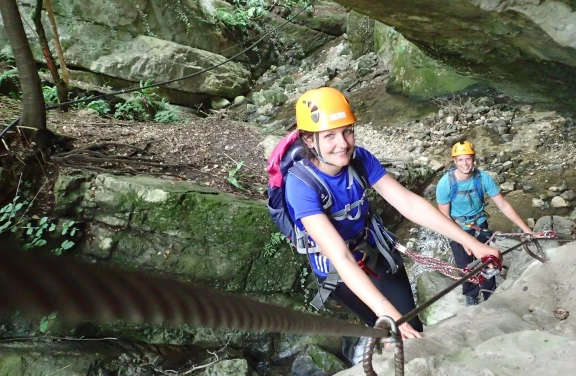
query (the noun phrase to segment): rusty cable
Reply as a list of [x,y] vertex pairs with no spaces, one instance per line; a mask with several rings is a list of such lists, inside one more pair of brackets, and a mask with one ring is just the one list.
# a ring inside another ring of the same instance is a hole
[[219,291],[164,277],[106,267],[72,260],[64,257],[34,256],[18,251],[2,251],[0,257],[0,311],[19,311],[27,315],[47,315],[57,310],[60,318],[73,323],[85,319],[104,321],[120,319],[135,323],[149,322],[154,324],[171,323],[176,326],[185,323],[195,326],[302,334],[318,334],[334,336],[366,336],[379,338],[388,336],[388,330],[371,328],[339,320],[297,311],[283,307],[259,302],[244,296]]

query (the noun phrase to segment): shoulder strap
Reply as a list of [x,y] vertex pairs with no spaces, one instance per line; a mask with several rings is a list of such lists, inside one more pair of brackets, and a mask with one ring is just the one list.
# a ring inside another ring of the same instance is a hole
[[329,190],[321,178],[315,173],[313,169],[306,165],[306,160],[302,160],[295,163],[288,171],[315,191],[319,196],[321,200],[322,206],[326,212],[332,204],[332,198]]
[[450,189],[450,202],[454,201],[457,195],[458,191],[458,186],[457,181],[455,175],[455,168],[452,168],[448,170],[448,174]]
[[351,178],[356,179],[364,190],[368,187],[368,175],[366,170],[360,160],[356,158],[355,153],[351,161],[350,166],[348,167],[350,174]]
[[482,182],[481,174],[479,169],[475,168],[473,176],[474,180],[474,186],[477,194],[481,202],[484,202],[484,193],[483,189]]

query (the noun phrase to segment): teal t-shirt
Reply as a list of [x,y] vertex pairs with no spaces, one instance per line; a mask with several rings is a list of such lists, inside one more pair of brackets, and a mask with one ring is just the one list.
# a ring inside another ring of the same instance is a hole
[[[484,210],[483,200],[480,199],[475,191],[473,177],[463,181],[457,180],[458,188],[458,193],[454,201],[450,202],[450,193],[449,174],[447,173],[439,180],[436,190],[436,199],[439,204],[450,204],[450,213],[451,217],[461,217],[463,216],[472,218]],[[500,193],[500,190],[493,178],[484,171],[479,170],[481,178],[484,194],[493,197]],[[486,221],[486,217],[478,219],[477,226]],[[463,229],[469,229],[468,227],[462,226]]]

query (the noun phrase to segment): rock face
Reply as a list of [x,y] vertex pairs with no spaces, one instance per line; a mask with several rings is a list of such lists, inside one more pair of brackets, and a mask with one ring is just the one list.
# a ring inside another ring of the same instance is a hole
[[462,91],[477,83],[475,80],[455,72],[448,66],[431,58],[418,47],[405,38],[393,28],[387,26],[380,22],[376,22],[374,30],[375,51],[380,59],[384,60],[390,71],[390,78],[387,84],[388,91],[395,93],[401,93],[415,99],[425,99]]
[[[216,68],[182,81],[176,81],[165,86],[160,91],[172,103],[188,106],[202,104],[209,107],[211,97],[221,97],[230,100],[249,91],[250,83],[281,58],[286,60],[303,58],[345,32],[346,9],[330,1],[320,1],[312,11],[302,13],[292,22],[275,31],[271,37],[260,42],[255,49],[241,53],[248,45],[245,41],[259,38],[238,31],[220,21],[222,12],[233,18],[233,6],[224,0],[202,0],[198,1],[168,0],[161,2],[150,0],[99,0],[88,2],[73,0],[53,0],[52,4],[66,61],[74,79],[102,86],[117,88],[134,87],[136,83],[150,81],[156,83],[180,78],[222,64]],[[37,62],[45,63],[35,31],[27,27],[28,37]],[[273,28],[285,22],[289,14],[280,14],[279,7],[272,6],[267,21]],[[28,19],[36,1],[23,0],[20,10],[24,19]],[[0,27],[0,52],[10,56],[11,50],[2,27]],[[44,13],[43,22],[48,39],[52,39],[50,24]],[[233,56],[235,61],[223,62]]]
[[[524,264],[523,273],[519,276],[510,273],[506,280],[489,300],[477,306],[467,307],[456,312],[454,317],[427,328],[422,339],[405,341],[406,375],[506,374],[511,376],[552,374],[563,375],[573,375],[573,360],[576,355],[576,334],[574,319],[570,313],[576,311],[576,292],[573,288],[576,278],[576,242],[559,247],[546,250],[549,260],[544,264],[532,259]],[[373,360],[377,375],[394,375],[393,352],[389,351]],[[364,375],[361,365],[337,375]],[[523,258],[530,257],[519,252],[517,257]],[[543,222],[551,219],[543,217]]]
[[575,84],[576,50],[574,3],[563,1],[534,1],[530,0],[508,1],[477,0],[471,1],[430,1],[338,0],[339,3],[392,27],[430,56],[473,79],[477,79],[520,99],[560,100],[567,104],[574,99],[575,94],[572,90]]
[[264,255],[264,250],[270,242],[271,234],[276,231],[265,205],[255,202],[243,201],[231,196],[185,183],[145,177],[121,177],[104,175],[61,175],[55,188],[58,212],[64,216],[71,216],[88,222],[88,240],[82,252],[84,256],[97,259],[105,259],[123,268],[148,270],[231,291],[266,293],[288,292],[299,286],[297,282],[306,258],[296,256],[285,244],[276,246]]

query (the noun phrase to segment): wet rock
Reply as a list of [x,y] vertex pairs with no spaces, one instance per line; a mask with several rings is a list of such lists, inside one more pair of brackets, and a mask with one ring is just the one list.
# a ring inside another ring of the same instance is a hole
[[559,208],[568,207],[571,205],[565,201],[562,197],[558,196],[555,197],[551,199],[551,206],[555,208]]
[[492,126],[496,129],[500,127],[508,128],[507,123],[506,121],[502,119],[498,119],[492,123]]
[[440,171],[444,168],[444,164],[434,159],[430,161],[428,165],[429,168],[436,172]]
[[246,98],[243,96],[238,96],[234,98],[233,105],[236,106],[240,105],[246,102]]
[[230,375],[245,376],[249,376],[253,374],[248,365],[247,360],[243,359],[231,359],[229,360],[223,360],[211,365],[207,366],[205,370],[200,374],[203,376],[223,376]]
[[347,368],[345,364],[334,355],[317,346],[309,346],[304,354],[299,355],[292,364],[292,376],[325,376],[332,375]]
[[509,192],[513,191],[515,187],[515,183],[513,182],[508,181],[500,185],[501,190],[505,192]]
[[258,108],[256,105],[248,103],[246,107],[246,113],[250,115],[256,113],[256,112]]
[[356,77],[362,77],[367,75],[373,72],[373,70],[368,68],[360,68],[355,72]]
[[550,189],[546,191],[546,194],[547,198],[552,198],[557,196],[556,192]]
[[514,137],[510,134],[504,134],[501,136],[501,140],[504,142],[511,142],[513,138]]
[[530,184],[526,183],[524,183],[523,185],[522,183],[522,188],[525,192],[529,192],[534,190],[534,186]]
[[503,163],[502,168],[503,171],[507,171],[511,169],[513,166],[513,162],[511,161],[507,161]]
[[[420,315],[422,322],[427,326],[432,325],[450,317],[455,316],[462,308],[464,304],[460,288],[456,288],[447,295],[423,311]],[[453,283],[453,280],[436,271],[421,273],[417,280],[417,301],[419,306]]]
[[216,97],[212,99],[211,104],[212,108],[216,110],[218,110],[223,109],[231,105],[230,101],[225,98],[217,97]]
[[564,192],[559,196],[562,197],[564,200],[569,201],[574,200],[576,197],[576,193],[572,190],[568,190]]
[[527,124],[534,122],[534,119],[530,117],[517,117],[512,120],[512,124],[518,125]]
[[510,155],[504,152],[500,152],[497,157],[497,160],[502,163],[509,161],[510,161],[511,157]]
[[533,198],[532,201],[532,206],[536,208],[541,208],[543,207],[545,203],[542,199],[538,198]]

